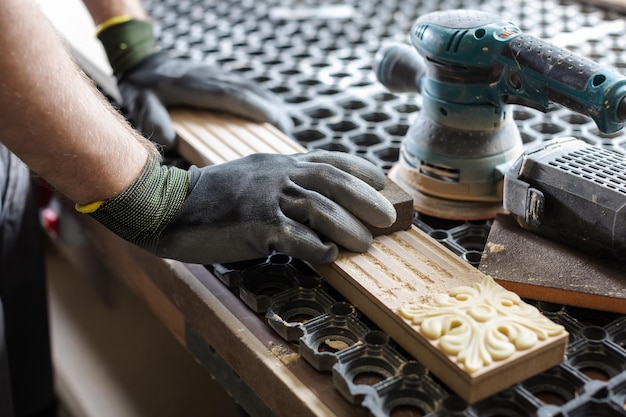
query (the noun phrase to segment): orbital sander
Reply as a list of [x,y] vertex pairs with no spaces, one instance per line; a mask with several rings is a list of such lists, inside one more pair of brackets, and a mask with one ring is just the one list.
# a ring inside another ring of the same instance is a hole
[[376,55],[373,65],[378,80],[390,91],[396,93],[420,93],[422,100],[421,110],[402,141],[399,160],[390,173],[390,177],[412,195],[416,212],[441,218],[459,220],[480,220],[493,218],[502,208],[504,181],[505,174],[524,153],[524,145],[514,119],[511,104],[519,104],[546,112],[556,104],[591,117],[603,133],[612,133],[621,129],[626,118],[626,78],[619,73],[550,43],[524,33],[512,22],[492,14],[471,10],[450,10],[431,13],[418,18],[410,33],[411,44],[396,43],[384,45]]

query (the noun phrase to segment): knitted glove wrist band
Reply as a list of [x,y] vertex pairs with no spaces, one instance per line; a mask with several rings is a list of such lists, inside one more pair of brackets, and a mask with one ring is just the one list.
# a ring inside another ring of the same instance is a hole
[[149,22],[133,19],[125,20],[120,18],[118,23],[106,24],[101,25],[101,29],[98,31],[97,36],[103,46],[112,68],[115,76],[119,76],[142,60],[142,59],[158,50],[157,44],[153,34],[153,25]]
[[149,160],[138,177],[132,185],[119,195],[102,203],[98,209],[89,214],[110,230],[127,241],[138,245],[150,251],[154,249],[161,234],[169,222],[182,205],[187,196],[190,182],[190,175],[188,171],[173,167],[160,166],[159,158],[155,157]]

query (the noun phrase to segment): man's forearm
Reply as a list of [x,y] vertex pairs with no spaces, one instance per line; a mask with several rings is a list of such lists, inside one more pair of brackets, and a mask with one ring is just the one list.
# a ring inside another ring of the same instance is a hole
[[82,0],[91,15],[93,20],[96,25],[100,24],[112,17],[119,16],[129,16],[141,20],[147,20],[148,18],[140,0]]
[[76,203],[83,204],[106,199],[118,194],[129,186],[144,166],[149,153],[156,151],[148,141],[136,134],[84,76],[72,59],[50,23],[32,0],[1,0],[0,5],[0,75],[0,140],[35,171]]

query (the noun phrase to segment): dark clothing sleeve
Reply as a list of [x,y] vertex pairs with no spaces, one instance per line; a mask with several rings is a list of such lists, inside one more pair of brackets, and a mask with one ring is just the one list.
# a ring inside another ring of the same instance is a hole
[[[37,188],[27,167],[0,144],[0,297],[4,322],[0,324],[0,416],[13,416],[18,417],[38,415],[44,410],[50,408],[55,401],[52,372],[43,245],[44,237],[38,218]],[[5,397],[11,391],[11,400]],[[14,414],[10,414],[11,403]]]

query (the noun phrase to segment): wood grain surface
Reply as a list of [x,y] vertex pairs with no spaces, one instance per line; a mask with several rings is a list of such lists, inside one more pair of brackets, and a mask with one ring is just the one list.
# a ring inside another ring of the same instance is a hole
[[[428,365],[429,369],[466,401],[475,402],[553,366],[563,359],[567,342],[567,333],[562,331],[546,336],[530,348],[521,349],[502,359],[485,362],[485,367],[471,372],[463,361],[459,361],[459,356],[442,352],[439,341],[430,339],[420,331],[420,326],[413,324],[399,314],[400,309],[434,299],[460,287],[481,287],[486,276],[444,247],[415,226],[408,229],[376,237],[374,243],[368,252],[361,254],[343,251],[333,264],[314,266],[328,282],[418,360]],[[285,154],[303,151],[302,147],[271,126],[242,121],[231,116],[184,110],[171,110],[171,115],[179,134],[179,152],[190,162],[200,165],[219,163],[255,152],[272,152]],[[518,300],[519,306],[524,306],[525,302]],[[468,317],[459,317],[463,322]]]

